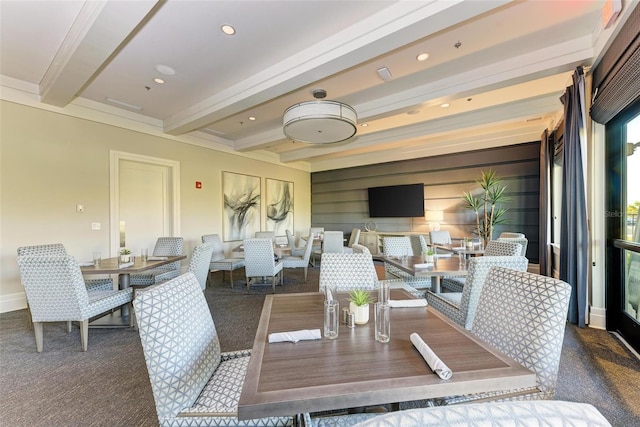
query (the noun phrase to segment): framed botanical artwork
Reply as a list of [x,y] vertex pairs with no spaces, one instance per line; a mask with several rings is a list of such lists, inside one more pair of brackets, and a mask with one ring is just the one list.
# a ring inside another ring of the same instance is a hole
[[294,210],[293,187],[293,182],[283,181],[274,179],[266,178],[266,214],[267,218],[266,223],[266,231],[274,231],[276,236],[282,236],[286,235],[285,231],[288,229],[294,232]]
[[253,237],[256,231],[260,231],[261,220],[260,216],[261,208],[261,182],[259,177],[223,171],[222,181],[223,191],[223,241],[235,241]]

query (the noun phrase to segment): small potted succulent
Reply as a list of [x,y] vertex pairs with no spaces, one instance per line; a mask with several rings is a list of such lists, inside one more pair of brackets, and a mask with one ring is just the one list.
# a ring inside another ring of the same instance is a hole
[[431,248],[430,248],[425,251],[424,261],[427,263],[434,263],[435,255],[435,251]]
[[123,264],[124,263],[130,262],[131,252],[129,249],[123,248],[120,251],[120,260]]
[[354,315],[355,319],[355,323],[361,325],[366,324],[369,320],[369,304],[374,302],[369,291],[359,289],[353,290],[349,292],[350,300],[349,309]]

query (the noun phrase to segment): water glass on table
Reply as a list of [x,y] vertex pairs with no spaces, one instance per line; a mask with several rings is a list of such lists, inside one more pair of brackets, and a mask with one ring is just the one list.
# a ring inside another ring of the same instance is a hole
[[375,330],[375,337],[376,341],[383,343],[388,343],[390,339],[390,320],[391,308],[388,303],[376,302],[374,310]]
[[101,262],[101,252],[99,251],[94,251],[93,254],[93,263],[95,267],[99,267]]
[[379,280],[378,295],[378,302],[384,303],[388,303],[388,302],[390,298],[390,286],[385,280],[381,280],[380,282]]
[[147,262],[148,258],[148,249],[146,248],[142,248],[141,251],[141,261],[143,262]]
[[339,301],[331,299],[333,300],[324,300],[324,336],[329,339],[334,339],[338,337],[339,333],[339,319],[340,315],[339,306]]

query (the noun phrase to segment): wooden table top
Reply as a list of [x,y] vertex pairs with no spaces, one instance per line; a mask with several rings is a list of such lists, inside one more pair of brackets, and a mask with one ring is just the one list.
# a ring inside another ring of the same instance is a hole
[[[351,329],[340,323],[339,336],[336,340],[326,339],[268,344],[268,333],[307,329],[323,329],[323,295],[319,293],[300,293],[295,294],[268,295],[265,300],[238,408],[239,420],[272,416],[284,416],[307,412],[373,405],[470,393],[512,389],[535,386],[536,382],[534,373],[456,325],[430,307],[414,308],[393,308],[391,315],[391,341],[385,345],[374,340],[373,312],[368,323]],[[443,381],[433,373],[410,341],[411,332],[416,332],[453,371],[453,378]],[[391,299],[409,299],[412,295],[402,289],[391,289]],[[348,306],[348,294],[340,293],[336,295],[341,309]]]
[[81,270],[83,274],[121,274],[136,273],[155,268],[162,265],[185,259],[186,255],[181,255],[177,256],[169,256],[164,260],[148,260],[144,263],[141,257],[136,256],[134,265],[123,268],[119,268],[119,257],[106,258],[101,260],[99,267],[93,266],[82,266]]
[[418,268],[414,265],[424,263],[423,256],[409,256],[405,261],[397,257],[388,257],[384,256],[383,260],[388,263],[414,276],[419,277],[450,276],[463,276],[467,274],[466,265],[460,265],[459,257],[444,257],[438,258],[436,266],[429,268]]

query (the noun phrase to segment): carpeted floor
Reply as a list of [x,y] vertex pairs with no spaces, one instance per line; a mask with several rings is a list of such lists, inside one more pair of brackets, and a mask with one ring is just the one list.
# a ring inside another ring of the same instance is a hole
[[[78,328],[67,334],[64,323],[45,324],[43,353],[36,353],[33,332],[29,328],[26,310],[0,314],[0,426],[157,426],[157,417],[140,342],[136,331],[127,329],[91,329],[89,333],[89,347],[86,353],[81,352]],[[640,406],[638,402],[640,379],[640,361],[614,336],[602,330],[580,329],[568,324],[566,332],[558,379],[557,399],[593,403],[614,426],[640,426]],[[227,275],[223,285],[221,273],[215,273],[205,293],[219,334],[223,351],[251,348],[265,295],[271,292],[271,286],[253,287],[248,295],[242,280],[237,279],[234,289],[230,287]],[[317,291],[319,268],[309,268],[308,284],[302,283],[303,270],[286,270],[284,287],[277,287],[277,293]]]

